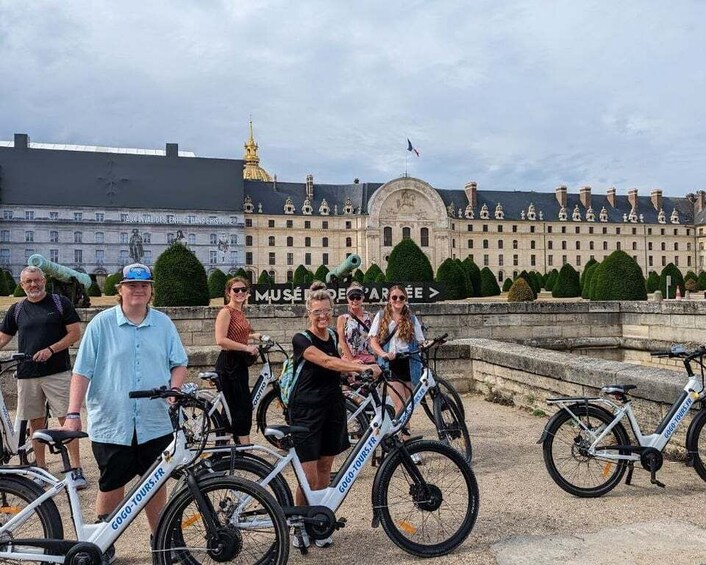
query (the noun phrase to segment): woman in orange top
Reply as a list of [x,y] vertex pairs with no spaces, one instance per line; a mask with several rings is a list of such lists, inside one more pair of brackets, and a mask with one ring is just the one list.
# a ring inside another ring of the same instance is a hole
[[244,444],[250,443],[250,432],[252,424],[252,408],[248,369],[258,354],[257,346],[249,344],[250,339],[259,339],[260,335],[254,333],[242,310],[249,295],[249,282],[244,277],[233,277],[226,282],[225,295],[228,300],[227,305],[219,311],[215,324],[215,334],[216,344],[222,348],[214,368],[220,377],[222,390],[231,415],[232,430],[235,441]]

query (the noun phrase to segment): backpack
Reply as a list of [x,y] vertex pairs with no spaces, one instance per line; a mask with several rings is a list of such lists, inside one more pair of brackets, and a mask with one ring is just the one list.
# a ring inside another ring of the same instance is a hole
[[[284,361],[281,374],[279,378],[280,398],[286,408],[289,404],[290,399],[306,360],[302,358],[298,364],[293,355]],[[331,328],[327,328],[330,336],[334,341],[335,348],[338,349],[337,337],[336,333]],[[311,342],[311,338],[306,330],[305,332],[298,332],[303,335]]]
[[[59,294],[50,293],[49,296],[51,296],[54,302],[56,309],[63,318],[64,309]],[[18,323],[23,304],[26,299],[25,297],[19,301],[15,304],[14,315],[15,323],[18,327]]]

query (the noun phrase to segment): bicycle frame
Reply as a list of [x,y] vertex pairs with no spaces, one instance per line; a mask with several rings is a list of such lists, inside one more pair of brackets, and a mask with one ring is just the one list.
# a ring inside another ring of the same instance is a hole
[[[704,399],[704,391],[698,376],[692,374],[679,397],[672,406],[669,412],[660,423],[654,433],[644,435],[635,416],[629,400],[621,406],[608,399],[599,397],[584,397],[548,399],[546,403],[558,405],[562,409],[568,412],[584,431],[594,438],[588,451],[590,455],[606,459],[618,460],[639,461],[640,457],[639,453],[622,454],[617,453],[617,447],[627,450],[629,446],[615,446],[611,449],[596,449],[602,441],[623,418],[627,418],[640,450],[647,448],[653,448],[661,452],[669,442],[693,404]],[[608,405],[615,419],[598,434],[587,428],[570,408],[581,404],[590,402]]]
[[[2,435],[0,445],[0,462],[3,456],[2,450],[7,450],[10,456],[19,455],[29,450],[32,446],[31,441],[26,435],[27,421],[16,418],[14,424],[13,423],[3,395],[0,389],[0,434]],[[0,372],[1,376],[12,367],[7,367]],[[21,441],[25,443],[20,445]]]
[[[21,511],[0,528],[0,540],[7,538],[4,534],[17,524],[32,518],[32,511],[48,499],[53,498],[63,491],[67,491],[71,514],[78,542],[89,542],[94,544],[104,553],[126,529],[159,489],[163,486],[176,468],[189,464],[194,458],[194,453],[187,447],[184,432],[179,430],[170,444],[155,463],[142,477],[139,483],[134,486],[107,520],[96,524],[88,523],[84,520],[75,480],[71,471],[67,472],[65,478],[61,481],[46,471],[35,467],[0,467],[0,477],[21,475],[30,478],[40,478],[49,485],[44,493]],[[43,553],[43,547],[38,547],[35,552],[26,551],[22,552],[0,550],[0,560],[7,559],[15,561],[40,561],[60,564],[64,563],[65,555],[51,555]],[[16,539],[9,538],[15,545],[27,545]]]

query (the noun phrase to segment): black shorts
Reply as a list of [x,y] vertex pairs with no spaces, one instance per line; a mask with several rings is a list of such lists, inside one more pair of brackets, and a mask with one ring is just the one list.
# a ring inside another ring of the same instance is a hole
[[315,461],[325,456],[335,456],[349,448],[350,444],[348,436],[347,417],[343,395],[315,406],[291,404],[288,410],[290,424],[308,427],[309,432],[294,434],[296,452],[301,462]]
[[394,379],[405,383],[411,383],[410,362],[409,358],[404,359],[394,359],[389,362],[389,367]]
[[142,476],[153,464],[173,439],[173,434],[162,436],[138,445],[135,433],[133,436],[132,445],[128,446],[108,443],[92,442],[92,450],[100,470],[99,487],[100,492],[109,492],[124,486],[136,476]]

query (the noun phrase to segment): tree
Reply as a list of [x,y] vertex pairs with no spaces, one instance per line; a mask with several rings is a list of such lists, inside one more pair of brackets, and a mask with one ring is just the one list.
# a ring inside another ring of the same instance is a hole
[[543,287],[543,281],[542,276],[539,272],[535,271],[530,271],[529,276],[530,274],[532,287],[535,293],[535,297],[540,293]]
[[22,297],[26,296],[26,294],[24,290],[20,284],[17,284],[14,289],[13,294],[14,297]]
[[698,280],[698,286],[699,290],[706,290],[706,271],[702,271],[699,273]]
[[583,281],[581,284],[581,294],[582,298],[586,299],[590,299],[591,295],[590,293],[591,285],[591,281],[599,264],[598,262],[594,262],[584,270],[583,277]]
[[[684,290],[684,280],[680,271],[673,263],[669,263],[661,272],[660,277],[659,290],[663,293],[664,297],[672,299],[676,297],[676,289],[678,285],[682,290],[682,295]],[[671,283],[668,291],[668,295],[664,294],[666,290],[667,275],[671,277]]]
[[99,286],[95,280],[93,280],[87,292],[88,296],[91,297],[100,297],[101,295],[101,291]]
[[502,289],[503,292],[508,292],[512,286],[513,285],[513,281],[509,277],[507,278],[506,278],[503,284]]
[[552,290],[552,297],[559,298],[578,297],[581,295],[580,282],[579,276],[576,270],[567,262],[561,269],[555,284]]
[[0,296],[7,296],[9,295],[11,290],[13,290],[14,290],[14,286],[10,289],[7,284],[7,281],[3,271],[0,271]]
[[314,275],[314,279],[319,281],[326,282],[326,276],[329,272],[329,270],[326,266],[322,264],[315,272]]
[[364,278],[365,274],[362,269],[356,269],[353,274],[353,280],[357,282],[362,284],[364,282]]
[[558,279],[559,273],[557,269],[552,269],[552,271],[548,274],[546,282],[544,288],[548,291],[552,291],[557,279]]
[[698,276],[691,270],[689,270],[684,276],[685,285],[688,280],[698,280]]
[[194,253],[184,245],[177,242],[168,247],[157,259],[153,267],[154,287],[154,306],[208,306],[210,301],[208,284],[205,269]]
[[463,274],[464,282],[464,291],[463,298],[470,297],[474,296],[474,290],[472,282],[470,278],[470,274],[466,269],[463,263],[464,262],[457,258],[453,260],[456,264]]
[[622,250],[616,250],[607,257],[596,269],[592,276],[590,300],[646,300],[647,296],[645,279],[640,267],[634,259]]
[[535,289],[535,283],[532,277],[527,271],[523,270],[517,277],[525,280],[532,291],[533,295],[533,299],[537,299],[537,292]]
[[386,282],[386,278],[384,273],[380,272],[375,281],[372,282],[379,283],[384,283]]
[[437,282],[445,283],[445,294],[444,298],[450,300],[458,300],[466,297],[467,289],[466,281],[467,277],[463,269],[454,259],[448,258],[439,266],[436,277]]
[[507,298],[508,302],[515,302],[534,301],[536,297],[533,290],[525,279],[519,275],[509,290]]
[[266,285],[271,287],[274,283],[274,280],[266,270],[262,270],[257,280],[257,284],[260,285]]
[[432,282],[434,278],[433,270],[428,258],[412,239],[403,239],[391,250],[385,275],[388,282]]
[[469,296],[481,296],[481,283],[480,268],[472,261],[470,254],[462,263],[467,273],[473,289],[473,294],[469,294]]
[[696,279],[690,278],[685,278],[685,289],[690,292],[694,292],[698,291],[698,282]]
[[302,286],[307,285],[308,275],[308,269],[303,265],[299,265],[295,270],[293,276],[292,282],[294,286]]
[[375,282],[375,281],[380,274],[382,274],[382,271],[379,266],[374,263],[372,263],[366,272],[364,276],[364,282],[369,283]]
[[481,282],[481,296],[496,296],[501,294],[500,288],[494,275],[488,267],[484,267],[480,272]]
[[651,271],[648,276],[646,283],[646,289],[647,293],[653,293],[659,289],[660,279],[659,275],[655,271]]
[[251,277],[248,271],[247,272],[244,268],[240,267],[235,272],[232,276],[235,277],[237,276],[242,277],[249,281],[251,280]]
[[122,279],[122,271],[118,271],[117,273],[114,273],[107,276],[104,282],[103,294],[106,296],[114,296],[118,293],[115,287]]
[[580,279],[580,283],[582,291],[582,295],[583,295],[583,291],[585,284],[585,282],[589,268],[594,265],[598,263],[594,258],[590,258],[588,262],[585,264],[583,272],[581,274]]
[[208,277],[208,281],[209,295],[211,299],[224,297],[225,287],[228,279],[227,275],[221,270],[216,268],[211,273]]

